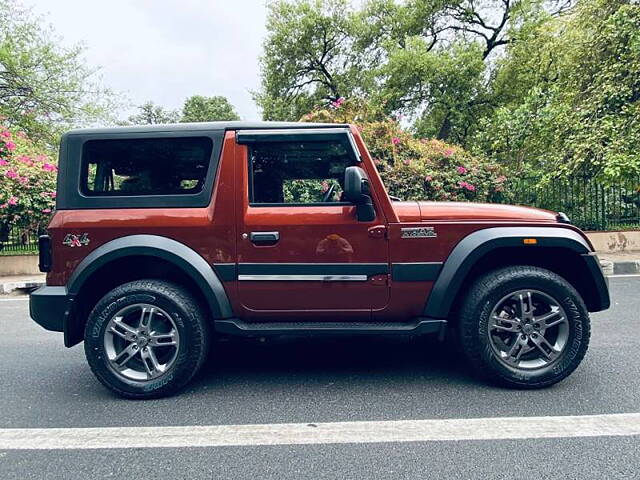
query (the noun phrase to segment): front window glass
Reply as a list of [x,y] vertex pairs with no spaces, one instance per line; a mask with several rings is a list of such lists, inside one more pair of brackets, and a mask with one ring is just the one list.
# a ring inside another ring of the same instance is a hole
[[345,142],[315,142],[268,142],[253,144],[249,150],[249,195],[251,204],[301,204],[334,203],[342,202],[344,172],[347,167],[355,164],[352,148]]

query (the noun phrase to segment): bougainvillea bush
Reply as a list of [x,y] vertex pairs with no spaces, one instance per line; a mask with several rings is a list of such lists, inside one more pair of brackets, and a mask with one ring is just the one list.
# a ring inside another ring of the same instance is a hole
[[20,234],[36,233],[39,229],[46,227],[55,204],[57,167],[54,161],[40,148],[26,137],[23,132],[10,130],[0,124],[0,242],[6,241],[9,231]]
[[462,148],[436,139],[418,139],[402,127],[400,119],[390,117],[384,114],[381,109],[358,99],[340,99],[326,107],[320,107],[303,117],[303,121],[322,122],[351,123],[357,125],[390,195],[406,200],[430,200],[494,202],[504,200],[506,195],[505,186],[507,178],[499,165],[486,159],[471,154]]

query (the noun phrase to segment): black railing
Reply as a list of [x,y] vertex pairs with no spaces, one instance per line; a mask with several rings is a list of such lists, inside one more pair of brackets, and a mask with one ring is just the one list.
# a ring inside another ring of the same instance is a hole
[[0,225],[0,255],[13,255],[36,254],[38,250],[38,239],[40,231],[36,230],[12,228],[6,225]]
[[535,178],[517,179],[511,181],[508,187],[511,202],[518,204],[537,207],[566,213],[574,224],[585,230],[602,230],[633,229],[640,228],[640,177],[618,182],[614,185],[606,185],[596,180],[580,177],[573,177],[564,179],[543,180]]

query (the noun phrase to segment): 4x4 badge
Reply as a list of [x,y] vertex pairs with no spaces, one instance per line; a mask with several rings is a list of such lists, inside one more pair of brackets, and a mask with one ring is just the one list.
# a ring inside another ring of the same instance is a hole
[[90,241],[87,233],[83,233],[82,235],[71,234],[67,234],[64,238],[62,244],[71,247],[79,247],[89,245]]
[[401,228],[401,238],[433,238],[437,237],[437,233],[435,232],[434,227],[411,227],[407,228]]

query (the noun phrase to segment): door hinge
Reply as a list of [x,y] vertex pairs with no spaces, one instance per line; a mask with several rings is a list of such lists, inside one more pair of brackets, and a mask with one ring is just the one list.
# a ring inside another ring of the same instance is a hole
[[369,236],[372,238],[384,238],[386,237],[387,227],[383,225],[378,225],[376,226],[370,227],[368,230]]

